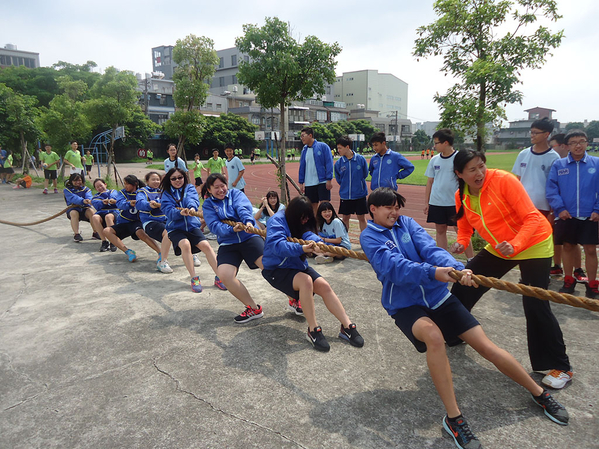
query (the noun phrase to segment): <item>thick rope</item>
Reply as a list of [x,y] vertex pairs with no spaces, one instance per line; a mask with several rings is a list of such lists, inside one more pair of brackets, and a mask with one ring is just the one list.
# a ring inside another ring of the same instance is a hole
[[[594,311],[599,311],[599,301],[587,298],[574,296],[569,294],[564,294],[540,288],[522,284],[518,284],[491,277],[487,277],[480,275],[476,275],[472,274],[472,280],[481,286],[507,291],[513,293],[545,300],[553,301],[557,303],[569,305],[574,307],[583,308]],[[459,281],[465,272],[454,270],[449,275],[457,281]]]
[[31,226],[43,223],[49,221],[58,217],[66,212],[70,209],[76,207],[80,207],[76,205],[70,205],[61,211],[55,214],[50,217],[34,222],[28,223],[17,223],[8,221],[0,220],[0,223],[3,224],[20,227]]

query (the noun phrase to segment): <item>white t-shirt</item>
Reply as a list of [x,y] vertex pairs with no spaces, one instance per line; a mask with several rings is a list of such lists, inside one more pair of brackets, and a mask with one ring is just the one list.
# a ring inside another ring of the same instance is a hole
[[312,147],[308,147],[306,151],[305,166],[305,186],[314,186],[320,184],[314,158],[313,149]]
[[179,157],[174,161],[171,161],[170,158],[165,159],[164,164],[164,169],[166,173],[173,168],[178,168],[182,170],[187,173],[188,171],[184,161]]
[[515,175],[520,176],[523,186],[537,209],[544,211],[549,211],[550,207],[546,197],[546,184],[550,169],[554,161],[560,158],[559,154],[551,148],[543,153],[536,153],[532,151],[532,146],[520,152],[513,167],[512,171]]
[[342,239],[341,243],[338,245],[351,251],[351,244],[349,238],[348,233],[342,221],[338,218],[334,218],[330,224],[324,223],[322,231],[318,234],[322,237],[329,238],[337,238],[341,237]]
[[239,172],[245,169],[240,159],[235,155],[230,161],[226,159],[226,164],[228,176],[228,189],[237,189],[241,190],[245,187],[246,183],[242,175],[236,186],[231,185],[237,179]]
[[455,151],[450,156],[444,157],[440,153],[431,158],[424,175],[434,180],[429,201],[430,205],[447,207],[451,206],[455,206],[455,193],[458,189],[458,181],[454,171],[454,161],[457,151]]

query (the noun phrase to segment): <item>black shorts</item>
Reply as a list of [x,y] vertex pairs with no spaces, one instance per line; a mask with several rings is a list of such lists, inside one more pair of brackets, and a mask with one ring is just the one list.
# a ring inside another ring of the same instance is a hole
[[157,241],[162,242],[163,231],[165,230],[165,222],[159,222],[153,221],[147,223],[144,230],[149,237]]
[[57,170],[50,170],[44,169],[44,178],[50,180],[57,179]]
[[309,267],[304,270],[285,268],[279,268],[272,270],[263,269],[262,273],[263,277],[276,289],[282,292],[293,299],[299,300],[299,291],[293,290],[293,280],[296,274],[301,273],[307,273],[314,281],[322,276],[311,267]]
[[90,172],[92,169],[92,165],[85,165],[85,168],[87,172]]
[[599,230],[599,222],[594,222],[589,219],[581,220],[574,218],[565,220],[559,219],[555,221],[554,232],[554,245],[561,245],[565,243],[587,245],[597,245],[599,242],[598,228]]
[[89,208],[75,207],[76,208],[72,208],[67,211],[67,216],[70,220],[71,211],[77,211],[79,214],[79,221],[84,221],[89,222],[89,219],[86,217],[85,212],[90,209]]
[[136,233],[139,229],[143,230],[142,225],[140,221],[134,221],[132,222],[125,222],[113,225],[112,228],[115,232],[117,237],[122,240],[127,237],[130,237],[135,240],[140,240]]
[[193,228],[190,232],[186,231],[177,229],[168,232],[168,239],[172,242],[174,250],[176,256],[181,256],[181,250],[178,245],[180,241],[185,239],[189,241],[191,245],[191,251],[193,255],[201,251],[197,246],[200,242],[206,239],[199,227],[197,228]]
[[392,316],[396,324],[416,348],[418,352],[423,353],[427,350],[425,343],[415,338],[412,332],[413,325],[419,319],[423,317],[428,317],[439,327],[448,345],[453,346],[462,343],[458,336],[480,324],[453,294],[442,305],[435,309],[431,309],[424,306],[416,305],[402,309]]
[[456,206],[443,206],[429,205],[429,207],[427,219],[427,223],[433,223],[442,225],[453,226],[457,226],[456,217]]
[[347,200],[341,199],[339,209],[339,215],[352,215],[350,214],[363,215],[368,214],[368,209],[366,197],[358,199],[352,200]]
[[203,183],[202,178],[200,177],[196,177],[195,180],[195,186],[201,186]]
[[321,201],[330,201],[331,197],[330,190],[326,189],[326,183],[322,183],[314,186],[305,186],[305,194],[312,203],[318,203]]
[[217,265],[219,266],[224,264],[236,266],[234,267],[238,268],[243,260],[251,270],[259,267],[254,262],[263,255],[264,247],[264,241],[261,237],[257,236],[249,239],[243,242],[229,245],[220,245],[218,250],[217,259]]
[[12,167],[7,167],[9,168],[4,168],[4,172],[8,174],[10,174],[14,173],[14,168]]
[[101,217],[102,223],[104,227],[108,226],[106,222],[106,217],[111,214],[114,218],[116,224],[117,214],[115,211],[105,211],[101,210],[96,212],[94,215],[97,215]]

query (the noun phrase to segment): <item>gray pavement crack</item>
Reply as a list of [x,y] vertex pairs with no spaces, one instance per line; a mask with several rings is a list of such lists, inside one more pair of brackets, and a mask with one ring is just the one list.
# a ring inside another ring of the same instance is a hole
[[152,360],[153,364],[156,370],[174,382],[176,386],[176,390],[181,392],[208,406],[214,411],[229,417],[274,434],[287,441],[303,449],[307,449],[305,446],[278,431],[251,420],[242,417],[217,407],[207,400],[200,397],[193,393],[182,388],[179,380],[169,373],[157,366],[156,360]]
[[26,291],[27,287],[26,277],[29,273],[24,273],[23,275],[22,273],[23,281],[23,287],[19,290],[15,296],[14,300],[12,302],[8,307],[6,310],[4,310],[0,316],[0,320],[1,320],[8,314],[11,309],[17,302],[25,291]]

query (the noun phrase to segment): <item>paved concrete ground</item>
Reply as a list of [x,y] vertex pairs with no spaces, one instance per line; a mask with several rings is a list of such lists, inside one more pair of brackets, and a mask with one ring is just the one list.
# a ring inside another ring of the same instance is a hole
[[[306,321],[284,312],[285,298],[267,284],[257,272],[242,268],[239,276],[264,308],[266,317],[246,325],[235,325],[232,318],[243,309],[232,296],[209,285],[212,274],[206,262],[198,269],[206,287],[202,294],[190,292],[189,278],[180,258],[169,257],[175,273],[167,275],[155,271],[155,254],[140,242],[127,243],[138,252],[139,261],[130,265],[122,253],[99,253],[88,224],[81,224],[85,242],[74,244],[68,220],[63,216],[43,225],[21,228],[0,225],[0,448],[149,448],[452,448],[454,443],[442,434],[443,409],[428,374],[425,357],[417,353],[380,306],[381,287],[367,263],[351,259],[316,268],[329,280],[367,342],[362,349],[351,347],[336,338],[338,323],[317,300],[317,315],[332,348],[327,355],[314,351],[304,337]],[[467,346],[448,349],[459,403],[485,448],[597,447],[599,391],[596,385],[599,362],[599,315],[588,311],[557,305],[553,308],[563,328],[575,374],[574,382],[555,396],[568,407],[572,423],[565,428],[548,421],[523,389],[513,384]],[[529,371],[524,320],[519,298],[506,292],[489,292],[474,311],[491,338],[510,350]],[[15,190],[0,185],[0,219],[25,222],[49,216],[65,207],[62,195],[42,195],[40,190]],[[511,272],[508,279],[517,280],[518,272]]]

